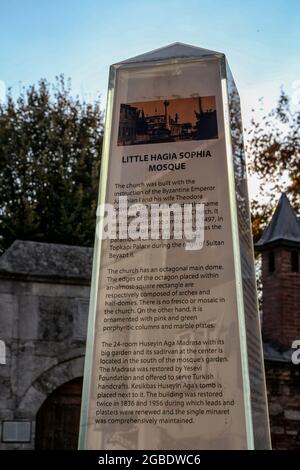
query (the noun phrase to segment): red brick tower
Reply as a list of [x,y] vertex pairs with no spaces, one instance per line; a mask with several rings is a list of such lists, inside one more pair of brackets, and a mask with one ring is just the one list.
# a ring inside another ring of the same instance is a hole
[[290,348],[292,343],[296,339],[300,339],[300,259],[300,224],[294,211],[290,204],[286,195],[282,194],[272,219],[269,225],[266,229],[262,237],[256,245],[256,251],[262,252],[263,312],[262,331],[264,341],[285,348]]

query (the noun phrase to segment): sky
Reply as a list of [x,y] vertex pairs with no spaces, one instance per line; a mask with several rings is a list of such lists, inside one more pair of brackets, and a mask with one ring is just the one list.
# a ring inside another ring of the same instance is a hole
[[109,65],[122,60],[177,41],[225,53],[236,82],[241,98],[244,126],[249,126],[253,108],[258,114],[259,100],[262,97],[266,111],[275,105],[282,85],[296,103],[300,94],[300,4],[299,0],[188,0],[6,0],[0,0],[0,100],[10,86],[16,97],[21,88],[37,82],[42,77],[52,82],[61,72],[72,79],[73,91],[82,98],[92,101],[100,94],[103,108],[105,104]]

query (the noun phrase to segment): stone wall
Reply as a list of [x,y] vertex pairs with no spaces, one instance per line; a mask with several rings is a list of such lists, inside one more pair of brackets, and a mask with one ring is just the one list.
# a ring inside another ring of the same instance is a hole
[[[20,254],[17,260],[13,259],[12,253],[0,260],[0,338],[6,343],[6,365],[0,365],[0,408],[1,434],[0,449],[34,448],[35,436],[35,418],[40,407],[47,397],[59,386],[83,375],[90,282],[89,275],[91,268],[91,249],[78,248],[79,252],[75,248],[70,255],[70,247],[61,247],[55,264],[55,254],[49,252],[49,246],[42,244],[33,244],[29,242],[17,242],[23,245],[16,247]],[[14,426],[18,426],[22,435],[16,438],[18,442],[8,442],[14,433]],[[78,268],[78,262],[83,250],[86,265],[84,269]],[[47,266],[41,262],[50,255],[52,266],[47,275]],[[30,435],[30,442],[20,442],[25,440],[29,431]],[[45,272],[38,272],[42,265]],[[21,429],[25,422],[25,431]],[[30,257],[30,263],[25,262]]]

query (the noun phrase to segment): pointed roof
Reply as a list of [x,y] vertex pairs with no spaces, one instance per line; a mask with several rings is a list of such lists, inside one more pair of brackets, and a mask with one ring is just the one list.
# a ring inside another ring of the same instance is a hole
[[258,251],[262,251],[266,247],[281,244],[292,246],[300,246],[300,224],[297,218],[297,216],[286,195],[284,192],[281,196],[271,221],[267,228],[265,230],[260,240],[256,243],[255,247]]
[[186,58],[203,58],[209,56],[217,56],[219,57],[225,54],[218,52],[178,42],[174,43],[148,52],[120,62],[116,65],[145,62],[162,61],[167,59]]
[[86,281],[86,284],[90,282],[92,268],[93,248],[74,246],[27,241],[16,240],[0,257],[0,277],[5,276],[16,278],[16,277],[27,278],[60,278],[67,279],[71,282],[77,280]]

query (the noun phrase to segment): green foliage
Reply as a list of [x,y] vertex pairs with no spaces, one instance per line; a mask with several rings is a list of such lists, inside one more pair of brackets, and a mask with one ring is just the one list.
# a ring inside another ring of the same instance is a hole
[[72,97],[70,82],[65,83],[64,76],[59,76],[52,87],[46,80],[41,80],[37,87],[32,86],[22,92],[18,99],[14,100],[10,92],[5,103],[0,104],[0,252],[4,250],[16,239],[69,244],[88,245],[93,244],[103,128],[103,118],[99,103],[87,104]]

